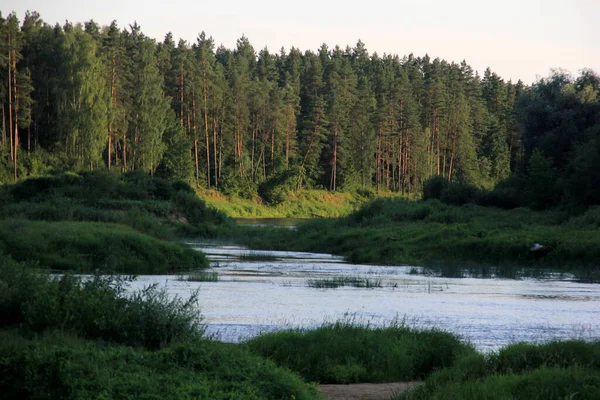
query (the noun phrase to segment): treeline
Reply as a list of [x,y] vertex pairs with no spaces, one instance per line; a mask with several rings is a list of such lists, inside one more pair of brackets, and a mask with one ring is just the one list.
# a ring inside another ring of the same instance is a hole
[[[144,35],[136,23],[122,30],[115,22],[103,28],[92,20],[83,24],[47,25],[36,12],[27,13],[21,24],[14,13],[0,19],[0,100],[2,107],[2,133],[0,147],[0,182],[53,171],[107,168],[125,171],[137,170],[190,181],[232,194],[253,195],[283,187],[293,191],[307,186],[346,191],[361,188],[409,193],[417,192],[432,175],[489,189],[515,173],[530,177],[545,173],[536,184],[547,190],[550,179],[554,190],[550,203],[561,202],[565,190],[554,187],[564,176],[576,191],[593,179],[599,193],[588,196],[590,201],[600,200],[600,183],[580,165],[596,165],[600,152],[598,138],[600,78],[587,69],[575,80],[561,71],[530,86],[505,81],[488,68],[481,78],[465,61],[459,64],[423,57],[370,54],[360,40],[354,48],[322,47],[316,52],[294,49],[273,54],[266,49],[257,52],[245,36],[239,39],[235,48],[215,47],[214,40],[201,32],[195,43],[175,42],[170,32],[160,44]],[[570,177],[588,176],[575,183]]]

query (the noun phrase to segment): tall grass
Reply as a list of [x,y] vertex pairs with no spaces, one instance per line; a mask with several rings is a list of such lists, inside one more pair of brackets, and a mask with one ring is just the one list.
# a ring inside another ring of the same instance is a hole
[[351,321],[342,321],[331,324],[327,323],[316,329],[308,331],[289,331],[266,334],[251,340],[248,344],[253,351],[272,360],[278,364],[297,372],[307,380],[325,383],[385,382],[421,379],[437,369],[453,365],[456,360],[463,355],[474,352],[470,346],[465,344],[452,334],[432,329],[419,330],[397,324],[381,328],[357,325]]
[[227,196],[215,191],[198,189],[198,194],[210,206],[221,211],[234,218],[252,218],[256,217],[271,218],[329,218],[345,216],[355,210],[368,199],[358,193],[335,193],[319,190],[304,190],[299,193],[291,192],[286,194],[281,202],[276,205],[268,205],[258,198],[252,199],[246,199],[234,196]]
[[70,399],[108,398],[123,399],[275,399],[322,399],[315,387],[304,383],[298,376],[252,353],[244,346],[223,344],[202,339],[201,319],[198,313],[197,296],[193,292],[188,300],[168,297],[165,291],[153,285],[133,294],[127,291],[128,278],[97,276],[87,279],[70,276],[54,277],[30,268],[0,254],[0,392],[3,398],[39,399],[43,398]]
[[218,272],[212,271],[196,271],[187,275],[183,275],[180,280],[191,282],[215,282],[219,281],[219,276]]
[[243,253],[238,256],[239,260],[245,262],[268,262],[277,261],[279,258],[276,256],[269,254],[263,254],[256,252],[246,252],[248,253]]
[[314,386],[305,384],[298,376],[250,352],[245,347],[201,340],[174,344],[155,351],[83,340],[62,334],[47,334],[37,338],[28,339],[5,332],[0,332],[0,389],[3,398],[12,399],[159,399],[176,400],[187,399],[228,400],[232,399],[265,400],[295,399],[302,400],[315,400],[323,398]]
[[0,296],[0,308],[3,312],[0,318],[0,328],[18,326],[26,332],[37,332],[54,331],[67,332],[82,338],[108,340],[118,343],[155,349],[176,341],[197,337],[201,328],[197,302],[197,294],[192,293],[188,299],[169,298],[164,290],[155,285],[147,287],[143,290],[128,294],[126,289],[130,278],[95,275],[88,279],[67,275],[56,277],[36,272],[2,256],[0,268],[0,286],[3,290]]
[[0,186],[0,218],[13,218],[52,221],[83,221],[117,223],[129,226],[143,233],[162,239],[171,239],[175,237],[190,236],[212,237],[229,229],[232,223],[224,214],[206,206],[205,202],[199,199],[189,185],[179,182],[169,182],[140,172],[119,174],[102,171],[72,173],[26,180],[13,185]]
[[[504,275],[518,277],[518,267],[529,267],[575,271],[579,271],[582,279],[586,279],[585,271],[593,271],[587,276],[594,279],[600,269],[600,234],[595,224],[597,210],[591,209],[586,216],[569,218],[563,211],[537,212],[525,209],[503,210],[472,205],[454,206],[443,204],[436,200],[426,201],[414,201],[384,198],[371,201],[349,216],[335,220],[320,220],[299,224],[295,231],[244,228],[238,239],[252,248],[263,248],[321,252],[343,255],[349,262],[397,265],[415,265],[443,267],[464,264],[488,267]],[[538,261],[529,250],[533,243],[539,243],[552,249],[546,256]],[[482,278],[486,271],[481,271]]]
[[184,270],[209,267],[205,255],[180,244],[163,241],[143,234],[123,225],[86,222],[57,222],[14,220],[0,220],[0,251],[10,255],[16,260],[36,263],[57,270],[80,272],[92,272],[96,270],[107,272],[135,274],[171,273]]
[[427,378],[426,384],[410,393],[400,396],[399,399],[503,399],[507,398],[522,399],[553,399],[560,400],[567,398],[595,399],[600,393],[600,342],[567,341],[555,342],[541,344],[516,343],[508,346],[495,353],[487,355],[474,354],[461,359],[452,367],[436,372]]
[[309,287],[326,289],[332,289],[347,286],[359,288],[378,288],[382,286],[382,283],[380,279],[363,278],[357,277],[340,276],[338,277],[326,278],[322,278],[308,279],[307,284]]

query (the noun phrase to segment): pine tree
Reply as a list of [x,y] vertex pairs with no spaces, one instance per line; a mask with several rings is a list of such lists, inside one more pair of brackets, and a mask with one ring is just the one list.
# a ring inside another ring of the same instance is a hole
[[95,41],[88,33],[84,32],[81,25],[74,26],[67,24],[64,29],[64,35],[60,44],[62,71],[62,78],[58,88],[58,102],[59,120],[62,142],[67,155],[73,159],[80,166],[92,169],[102,161],[102,154],[107,142],[105,128],[108,124],[108,108],[109,94],[101,61],[97,56],[97,46]]
[[[140,169],[151,173],[155,171],[162,158],[164,150],[163,135],[166,128],[166,118],[170,99],[164,95],[163,79],[160,73],[156,55],[156,45],[154,41],[141,34],[138,26],[131,26],[131,56],[135,67],[133,74],[132,102],[130,111],[129,134],[132,149],[129,169]],[[125,162],[125,169],[129,168]]]

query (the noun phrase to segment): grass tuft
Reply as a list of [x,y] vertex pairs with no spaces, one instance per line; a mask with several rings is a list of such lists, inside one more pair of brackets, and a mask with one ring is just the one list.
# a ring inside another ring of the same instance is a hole
[[334,323],[327,323],[316,329],[308,331],[299,330],[270,333],[251,340],[247,343],[253,351],[277,363],[298,373],[307,380],[325,383],[389,382],[422,379],[433,371],[452,365],[460,356],[475,352],[470,346],[465,344],[452,334],[434,329],[417,330],[400,324],[380,328],[358,325],[351,321],[341,321]]
[[382,287],[382,281],[379,279],[375,279],[344,276],[337,276],[339,277],[310,279],[307,280],[307,285],[312,288],[331,289],[347,286],[359,288],[377,288]]

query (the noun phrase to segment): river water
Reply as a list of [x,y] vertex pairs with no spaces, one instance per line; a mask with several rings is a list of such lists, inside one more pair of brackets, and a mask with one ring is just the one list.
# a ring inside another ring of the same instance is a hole
[[[553,339],[582,338],[587,340],[600,339],[600,285],[580,283],[562,277],[518,280],[498,279],[444,278],[410,274],[411,267],[397,267],[347,264],[339,257],[323,254],[271,251],[251,251],[239,246],[208,243],[189,243],[192,247],[207,253],[214,271],[219,272],[218,282],[190,282],[181,280],[179,276],[141,276],[133,285],[133,290],[155,282],[166,288],[173,295],[188,297],[192,291],[199,288],[199,302],[206,327],[206,334],[214,339],[231,342],[242,341],[264,332],[295,327],[314,327],[326,321],[331,322],[344,319],[376,326],[404,322],[412,326],[436,327],[456,333],[482,351],[491,351],[515,341],[539,342]],[[378,280],[381,286],[373,288],[343,287],[332,289],[321,289],[309,286],[308,281],[333,277],[346,277]]]

